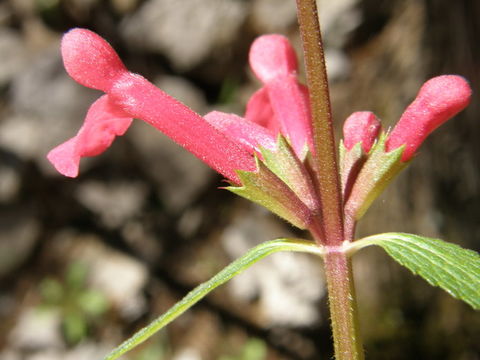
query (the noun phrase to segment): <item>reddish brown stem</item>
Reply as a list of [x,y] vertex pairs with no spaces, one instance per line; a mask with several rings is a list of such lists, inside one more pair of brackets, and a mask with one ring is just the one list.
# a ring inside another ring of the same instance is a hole
[[335,360],[364,360],[364,355],[358,325],[356,299],[352,274],[351,261],[345,253],[341,251],[336,251],[330,248],[324,256],[326,278],[328,287],[330,313],[334,340]]
[[326,70],[321,36],[316,4],[316,0],[297,0],[298,16],[304,49],[307,81],[310,94],[314,139],[314,157],[312,166],[319,186],[319,194],[322,204],[323,213],[322,214],[324,226],[326,244],[331,246],[340,245],[343,240],[343,229],[341,191],[336,156],[336,148],[333,130],[331,109]]

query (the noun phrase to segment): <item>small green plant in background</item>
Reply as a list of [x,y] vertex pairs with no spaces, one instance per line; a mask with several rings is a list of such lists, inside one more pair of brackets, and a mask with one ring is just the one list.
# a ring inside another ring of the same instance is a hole
[[246,341],[244,345],[237,354],[233,355],[222,355],[218,360],[262,360],[266,359],[267,351],[267,347],[264,341],[260,339],[256,338],[251,338]]
[[62,330],[66,340],[70,344],[75,344],[83,340],[87,336],[90,325],[100,318],[108,309],[109,305],[107,299],[101,292],[89,288],[87,283],[88,269],[85,264],[79,262],[75,262],[69,265],[62,279],[50,277],[45,278],[40,284],[40,291],[43,301],[41,306],[44,308],[55,308],[60,311],[62,319]]
[[168,340],[164,333],[162,333],[159,340],[156,341],[145,347],[131,358],[134,360],[154,360],[165,359],[169,353]]

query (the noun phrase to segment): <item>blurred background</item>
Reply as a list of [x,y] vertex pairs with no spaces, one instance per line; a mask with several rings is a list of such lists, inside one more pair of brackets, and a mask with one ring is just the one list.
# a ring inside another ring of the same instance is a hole
[[[280,236],[304,236],[266,211],[221,189],[222,178],[154,129],[139,121],[103,155],[82,162],[81,174],[76,180],[59,177],[45,159],[47,151],[77,133],[87,109],[100,93],[77,85],[63,70],[58,46],[62,33],[73,27],[86,27],[100,34],[114,46],[131,71],[138,72],[203,115],[213,109],[243,114],[246,101],[259,85],[246,66],[249,45],[257,35],[275,32],[287,35],[300,50],[294,0],[5,0],[0,2],[0,360],[99,359],[116,345],[171,306],[185,294],[256,243]],[[360,225],[358,236],[387,231],[413,232],[446,239],[471,249],[480,250],[480,140],[478,85],[480,78],[480,2],[473,0],[326,0],[318,2],[325,43],[336,128],[353,111],[372,110],[382,119],[385,129],[394,124],[426,78],[445,73],[462,74],[471,81],[475,96],[470,107],[431,136],[416,159],[375,204]],[[328,359],[333,357],[323,276],[319,260],[299,254],[277,254],[261,262],[217,291],[125,358],[137,360],[171,359],[184,360]],[[354,262],[367,359],[431,359],[480,360],[480,315],[397,265],[380,250],[368,248],[357,255]]]

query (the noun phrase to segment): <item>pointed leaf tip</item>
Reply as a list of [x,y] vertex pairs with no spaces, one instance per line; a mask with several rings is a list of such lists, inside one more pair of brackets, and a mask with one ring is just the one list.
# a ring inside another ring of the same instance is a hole
[[288,39],[281,35],[272,34],[274,35],[265,35],[260,37],[255,40],[250,49],[249,58],[250,65],[254,73],[262,82],[266,83],[275,78],[291,74],[296,72],[298,66],[295,52]]
[[115,51],[103,38],[91,31],[85,29],[75,28],[66,33],[63,37],[61,46],[61,50],[65,68],[70,76],[82,85],[107,92],[112,85],[115,79],[127,71],[124,65]]

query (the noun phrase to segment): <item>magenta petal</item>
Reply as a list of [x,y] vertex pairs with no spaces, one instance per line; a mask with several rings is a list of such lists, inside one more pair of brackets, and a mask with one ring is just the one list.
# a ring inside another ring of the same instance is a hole
[[280,125],[276,117],[271,105],[269,96],[268,89],[262,87],[252,95],[247,104],[246,108],[245,119],[257,123],[257,124],[269,129],[277,136],[280,132]]
[[77,28],[71,30],[64,35],[61,46],[61,50],[65,68],[71,77],[81,84],[85,86],[107,92],[116,78],[127,71],[125,67],[113,48],[102,38],[89,30]]
[[[265,90],[268,94],[269,101],[274,114],[272,118],[279,124],[282,133],[290,142],[296,154],[300,157],[305,156],[306,144],[313,152],[313,135],[308,94],[306,87],[300,84],[296,77],[297,64],[295,52],[286,37],[279,35],[266,35],[258,38],[252,45],[249,55],[250,65],[254,73],[265,85]],[[259,94],[252,101],[247,118],[257,118],[263,121],[265,110],[260,108],[263,93]],[[251,115],[254,108],[261,113],[257,116]]]
[[295,52],[288,39],[281,35],[265,35],[256,39],[250,48],[249,57],[250,66],[257,77],[264,83],[266,83],[276,78],[292,74],[295,74],[298,66]]
[[313,135],[309,102],[308,91],[306,87],[298,83],[297,79],[292,76],[286,76],[269,82],[266,86],[267,87],[271,105],[276,117],[280,123],[281,131],[290,141],[297,156],[302,157],[305,155],[306,146],[313,151]]
[[455,75],[443,75],[431,79],[424,84],[420,90],[416,98],[403,114],[386,141],[386,150],[391,151],[405,144],[405,149],[402,156],[402,161],[407,161],[411,159],[421,144],[429,134],[442,124],[462,110],[469,104],[472,92],[468,83],[463,77]]
[[266,148],[272,151],[276,149],[276,141],[274,133],[267,129],[253,122],[235,115],[216,111],[212,111],[204,116],[204,119],[225,135],[244,145],[251,153],[259,152],[259,146]]
[[257,168],[252,155],[235,141],[226,136],[216,129],[199,115],[178,101],[174,99],[139,75],[129,73],[119,78],[109,92],[114,102],[132,117],[144,120],[171,138],[224,176],[236,183],[241,182],[235,170],[253,171]]
[[79,168],[80,156],[76,150],[76,138],[72,138],[59,145],[50,151],[47,156],[48,160],[52,163],[58,172],[65,176],[70,177],[78,177]]
[[355,112],[346,119],[343,126],[344,144],[347,149],[350,150],[358,143],[362,143],[362,147],[365,152],[368,153],[376,140],[381,127],[380,121],[372,112],[366,111]]
[[81,157],[95,156],[106,150],[111,144],[116,136],[123,135],[132,122],[132,118],[116,107],[109,100],[108,95],[104,95],[91,105],[83,125],[75,137],[74,137],[50,151],[47,157],[59,172],[66,176],[75,177],[78,175],[79,162]]

